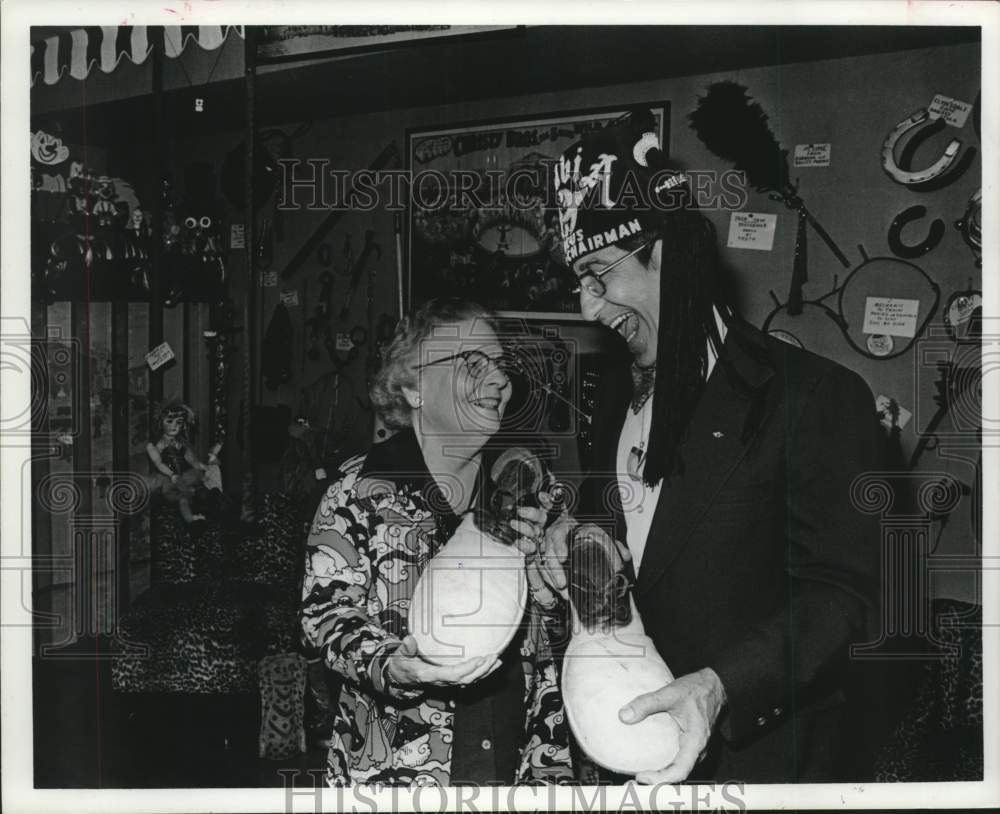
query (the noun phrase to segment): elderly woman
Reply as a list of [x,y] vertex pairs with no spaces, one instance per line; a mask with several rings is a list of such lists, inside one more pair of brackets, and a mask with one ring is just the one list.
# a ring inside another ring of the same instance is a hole
[[[555,598],[536,577],[530,580],[534,597],[518,634],[503,654],[440,667],[424,658],[406,629],[410,599],[422,569],[453,533],[462,515],[474,507],[486,471],[484,447],[499,428],[512,388],[490,312],[463,300],[432,300],[401,321],[371,387],[371,398],[384,422],[398,433],[346,462],[315,513],[307,548],[301,624],[305,640],[344,681],[328,758],[328,781],[332,786],[359,783],[397,785],[551,782],[572,778],[566,724],[547,627],[558,622],[551,611]],[[527,539],[541,534],[537,512],[526,508],[516,530]]]

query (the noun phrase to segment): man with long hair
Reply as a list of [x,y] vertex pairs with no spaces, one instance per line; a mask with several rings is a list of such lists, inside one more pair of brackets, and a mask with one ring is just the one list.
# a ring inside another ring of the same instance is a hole
[[[640,782],[707,780],[759,782],[817,782],[847,779],[845,691],[850,644],[869,640],[877,590],[879,531],[877,519],[854,506],[851,489],[857,475],[878,469],[879,431],[872,394],[862,378],[829,360],[768,337],[741,319],[721,270],[712,223],[696,208],[686,176],[668,168],[646,110],[611,126],[585,134],[552,169],[565,260],[577,278],[582,315],[619,335],[633,358],[603,379],[593,422],[594,465],[575,518],[600,521],[632,554],[627,574],[644,627],[677,679],[658,691],[637,697],[620,711],[621,721],[633,724],[656,712],[672,714],[682,731],[679,753],[669,766],[637,776]],[[565,563],[568,521],[554,525],[545,542],[553,563]],[[549,576],[555,587],[565,587],[565,572],[554,566]]]

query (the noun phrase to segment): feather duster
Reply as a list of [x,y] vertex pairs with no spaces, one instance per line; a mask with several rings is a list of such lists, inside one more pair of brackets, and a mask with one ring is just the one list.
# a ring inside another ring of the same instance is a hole
[[794,196],[796,190],[789,182],[787,158],[787,150],[782,149],[768,125],[768,117],[759,104],[747,95],[745,87],[729,80],[710,84],[706,95],[699,98],[697,107],[688,117],[691,126],[703,143],[717,156],[734,164],[735,168],[746,173],[747,179],[759,192],[776,191],[784,197]]

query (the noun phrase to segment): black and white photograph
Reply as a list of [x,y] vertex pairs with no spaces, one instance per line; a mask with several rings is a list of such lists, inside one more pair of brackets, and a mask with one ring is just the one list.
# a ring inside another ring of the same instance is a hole
[[0,452],[2,456],[3,807],[5,811],[522,811],[974,808],[1000,804],[997,471],[998,396],[997,69],[1000,5],[965,2],[440,5],[290,3],[252,9],[234,2],[36,4],[13,0],[2,7],[3,174]]

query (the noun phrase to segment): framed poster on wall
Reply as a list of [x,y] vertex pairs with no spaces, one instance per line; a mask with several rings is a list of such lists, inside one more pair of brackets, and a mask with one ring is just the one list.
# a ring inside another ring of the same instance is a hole
[[[407,165],[410,172],[409,226],[409,304],[437,296],[463,296],[478,301],[505,316],[538,319],[580,319],[574,276],[552,253],[558,254],[558,217],[546,188],[550,165],[584,133],[610,125],[639,104],[546,114],[407,131]],[[640,103],[653,112],[664,153],[669,155],[669,102]]]

